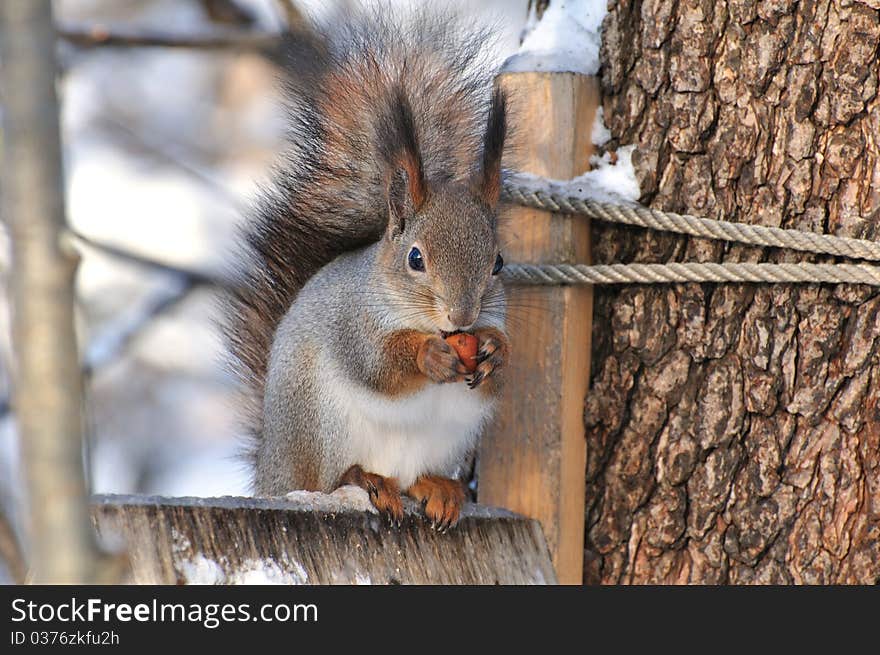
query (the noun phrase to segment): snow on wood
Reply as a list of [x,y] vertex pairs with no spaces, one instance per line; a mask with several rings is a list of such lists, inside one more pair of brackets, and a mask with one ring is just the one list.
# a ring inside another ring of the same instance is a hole
[[592,155],[589,162],[593,169],[569,180],[558,180],[521,172],[509,173],[505,180],[507,184],[520,188],[527,192],[548,192],[568,198],[626,205],[634,205],[641,195],[631,159],[635,145],[620,147],[615,153],[616,162],[609,151],[600,156]]
[[466,505],[459,525],[444,535],[430,529],[413,502],[408,502],[402,527],[389,527],[379,515],[361,509],[361,504],[348,496],[298,492],[285,498],[172,498],[141,496],[94,496],[91,514],[102,537],[107,543],[122,540],[128,545],[134,583],[207,584],[552,584],[557,582],[539,522],[502,510],[475,505]]
[[[503,73],[547,72],[552,73],[577,73],[589,76],[595,76],[599,69],[599,54],[603,21],[607,13],[606,0],[553,0],[538,20],[536,7],[532,5],[521,48],[504,63]],[[580,186],[579,196],[588,199],[612,203],[636,202],[641,194],[631,159],[635,146],[629,145],[617,148],[614,154],[608,152],[590,159],[591,170],[571,181],[573,187]],[[611,134],[605,124],[603,108],[599,107],[590,126],[592,145],[604,146],[611,140]],[[524,186],[535,186],[535,181],[526,174],[518,174]],[[551,180],[551,187],[564,183]],[[537,188],[541,188],[542,182],[538,181]]]
[[546,9],[539,21],[534,5],[531,10],[520,50],[509,58],[504,65],[504,72],[568,72],[594,75],[598,72],[602,22],[607,12],[605,0],[555,0]]

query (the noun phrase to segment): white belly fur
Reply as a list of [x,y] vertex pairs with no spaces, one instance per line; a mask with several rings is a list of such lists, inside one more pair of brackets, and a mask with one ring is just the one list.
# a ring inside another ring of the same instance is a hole
[[484,421],[490,416],[494,402],[482,393],[469,389],[465,383],[431,384],[413,394],[398,398],[390,398],[353,383],[339,383],[340,375],[329,388],[334,389],[332,406],[339,412],[347,429],[350,461],[360,465],[367,471],[396,478],[404,490],[422,473],[450,474],[477,438]]

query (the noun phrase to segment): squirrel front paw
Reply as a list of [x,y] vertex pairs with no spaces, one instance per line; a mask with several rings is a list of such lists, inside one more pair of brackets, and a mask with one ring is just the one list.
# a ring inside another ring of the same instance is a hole
[[393,525],[400,525],[404,515],[402,500],[399,488],[395,479],[368,472],[358,465],[354,465],[347,470],[340,479],[337,488],[349,484],[358,486],[367,491],[371,503],[378,511],[383,516]]
[[509,351],[509,341],[507,336],[500,330],[493,328],[478,329],[474,334],[478,339],[477,362],[477,368],[467,383],[472,390],[477,387],[503,367],[506,362]]
[[462,363],[456,350],[440,337],[432,334],[422,343],[417,356],[418,370],[434,382],[443,383],[463,381],[468,372],[466,366]]
[[406,493],[413,498],[422,503],[426,517],[431,521],[432,528],[444,532],[456,524],[459,518],[461,509],[466,497],[462,484],[458,481],[438,476],[425,475],[418,478],[414,484],[408,488]]

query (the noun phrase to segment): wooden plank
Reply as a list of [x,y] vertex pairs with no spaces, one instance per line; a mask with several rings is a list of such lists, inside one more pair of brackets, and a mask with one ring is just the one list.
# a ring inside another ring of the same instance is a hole
[[391,528],[380,517],[334,495],[297,492],[289,498],[168,498],[141,496],[100,496],[93,498],[92,517],[101,536],[112,543],[121,540],[127,547],[132,567],[132,582],[149,584],[206,583],[387,584],[554,584],[556,578],[539,522],[502,510],[468,504],[458,525],[444,535],[432,530],[412,502],[408,501],[403,526]]
[[[528,289],[514,288],[508,293],[512,352],[507,384],[498,419],[483,438],[479,456],[479,500],[541,520],[560,583],[578,584],[582,583],[586,446],[583,422],[583,406],[589,380],[592,304],[592,287],[545,287]],[[598,86],[595,78],[567,73],[507,73],[497,80],[510,93],[515,124],[513,141],[505,156],[505,166],[552,178],[568,179],[586,172],[592,152],[591,129],[598,103]],[[526,263],[590,263],[590,233],[587,219],[512,206],[501,221],[501,240],[507,260]]]

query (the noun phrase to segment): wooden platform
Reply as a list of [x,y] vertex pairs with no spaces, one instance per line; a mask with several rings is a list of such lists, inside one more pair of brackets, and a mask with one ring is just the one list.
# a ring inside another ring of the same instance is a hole
[[266,499],[233,497],[213,498],[175,498],[140,496],[94,496],[91,513],[101,537],[111,543],[121,540],[128,545],[135,583],[198,584],[555,584],[556,578],[540,523],[503,510],[468,504],[457,527],[443,535],[433,531],[410,501],[402,527],[390,527],[377,515],[360,509],[356,503],[337,496],[299,492],[291,498]]

